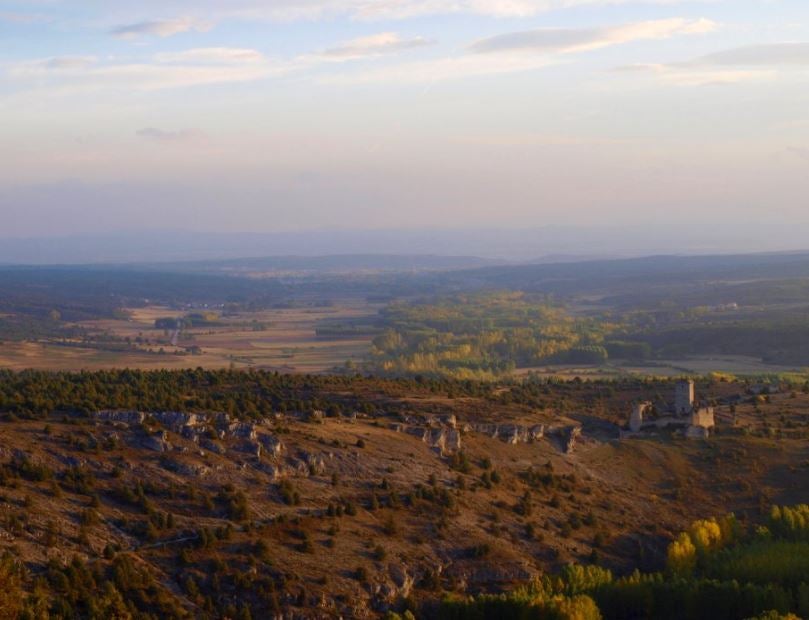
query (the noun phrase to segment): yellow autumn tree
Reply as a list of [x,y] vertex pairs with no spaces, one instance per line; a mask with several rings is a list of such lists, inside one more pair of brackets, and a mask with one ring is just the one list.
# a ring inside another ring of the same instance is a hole
[[559,618],[565,620],[601,620],[602,616],[598,607],[594,600],[590,597],[585,595],[578,595],[569,598],[565,597],[558,601],[556,610]]
[[683,575],[688,575],[692,573],[696,565],[697,555],[697,550],[688,533],[682,532],[669,546],[667,552],[667,561],[669,570],[676,574]]
[[722,530],[715,518],[695,521],[688,530],[688,534],[693,544],[699,553],[703,554],[716,549],[722,545]]

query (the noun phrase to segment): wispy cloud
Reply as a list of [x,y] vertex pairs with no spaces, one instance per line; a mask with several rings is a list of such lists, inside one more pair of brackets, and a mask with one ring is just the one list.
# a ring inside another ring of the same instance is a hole
[[45,86],[54,92],[68,93],[104,89],[117,89],[131,91],[147,91],[226,83],[253,81],[276,75],[281,75],[291,69],[287,66],[266,61],[257,63],[253,58],[239,62],[225,62],[210,60],[206,62],[178,62],[170,62],[165,58],[156,58],[151,62],[129,63],[99,62],[89,58],[60,58],[20,62],[7,68],[6,75],[25,86],[41,88]]
[[121,25],[113,29],[111,32],[114,36],[125,39],[134,39],[146,36],[153,36],[164,38],[191,31],[204,32],[210,30],[211,26],[210,23],[187,18],[178,18],[176,19],[168,19],[145,21],[129,24]]
[[[625,5],[663,5],[670,6],[698,2],[714,2],[718,0],[270,0],[194,0],[139,0],[123,7],[132,17],[131,22],[126,22],[117,29],[134,36],[152,35],[171,36],[171,23],[184,20],[159,19],[169,15],[189,16],[200,22],[215,23],[230,20],[254,21],[259,20],[280,22],[295,21],[315,21],[325,19],[347,18],[357,21],[377,21],[400,20],[440,15],[454,15],[467,14],[501,18],[528,18],[550,11],[574,8]],[[69,0],[48,0],[67,4]],[[168,35],[160,34],[169,31]]]
[[676,36],[708,33],[716,29],[718,25],[707,19],[694,19],[674,18],[664,20],[637,22],[611,27],[591,29],[542,29],[510,33],[480,40],[472,44],[465,53],[452,57],[405,63],[360,72],[329,77],[327,81],[352,83],[377,82],[431,82],[487,75],[512,73],[536,70],[557,62],[561,56],[581,53],[636,41],[666,39]]
[[688,64],[694,65],[711,66],[767,66],[771,67],[778,66],[802,66],[809,65],[809,43],[788,42],[775,44],[744,46],[718,52],[701,57]]
[[683,4],[690,0],[306,0],[277,0],[270,4],[254,0],[242,0],[235,6],[227,8],[233,14],[272,19],[312,19],[340,15],[348,16],[356,20],[375,21],[404,19],[436,15],[471,14],[504,18],[530,17],[553,10],[589,6],[603,6],[627,4],[661,4],[670,5]]
[[809,66],[809,43],[788,42],[774,44],[743,46],[711,53],[685,62],[669,63],[644,63],[619,67],[617,71],[627,73],[651,74],[669,83],[684,86],[696,86],[738,83],[771,79],[778,73],[792,69]]
[[56,57],[40,61],[40,67],[52,70],[71,70],[87,68],[97,63],[98,59],[94,56],[66,56],[62,57]]
[[[303,73],[319,65],[378,57],[391,57],[399,53],[428,46],[434,42],[421,36],[404,37],[394,32],[383,32],[374,35],[352,39],[321,51],[281,60],[271,59],[255,48],[205,47],[155,54],[147,60],[124,62],[116,58],[68,57],[20,62],[7,69],[7,76],[68,91],[106,88],[136,90],[153,90],[222,83],[252,81],[293,73]],[[457,55],[395,63],[388,62],[373,68],[328,75],[318,79],[340,83],[389,82],[431,82],[479,76],[530,71],[558,62],[562,56],[582,53],[636,41],[656,40],[711,32],[718,27],[714,22],[704,19],[673,18],[661,20],[637,22],[601,28],[583,29],[541,29],[503,34],[477,41]],[[193,21],[187,20],[161,32],[179,32],[181,28],[195,28]],[[138,31],[153,31],[139,26]]]
[[674,65],[647,63],[641,64],[637,64],[618,67],[615,72],[627,74],[650,75],[670,85],[688,87],[726,85],[754,81],[759,81],[771,77],[771,72],[764,71],[711,67],[690,66],[686,64]]
[[309,58],[335,62],[340,62],[392,54],[431,45],[433,41],[422,37],[404,38],[393,32],[387,32],[351,40],[313,55]]
[[198,48],[177,52],[156,54],[154,58],[157,62],[164,63],[181,64],[185,63],[194,64],[252,64],[261,63],[266,60],[262,53],[253,49],[216,47],[214,48]]
[[30,13],[20,12],[0,11],[0,21],[21,24],[27,24],[52,21],[53,17],[42,13]]
[[385,55],[389,56],[401,51],[428,45],[429,41],[421,37],[403,38],[394,33],[384,33],[349,41],[321,52],[282,60],[272,59],[255,49],[222,47],[196,48],[181,51],[156,53],[147,60],[136,62],[122,62],[114,58],[99,59],[93,56],[71,57],[58,57],[17,62],[6,66],[6,76],[29,86],[48,87],[60,92],[70,92],[103,89],[156,90],[224,83],[253,81],[295,73],[300,73],[322,64],[346,61]]
[[22,61],[8,65],[6,69],[6,75],[11,78],[19,79],[36,78],[41,78],[51,75],[55,77],[61,75],[68,75],[88,69],[97,63],[97,58],[93,56],[60,56],[55,57]]
[[151,127],[138,130],[135,134],[139,137],[156,143],[165,144],[181,144],[198,143],[206,139],[205,133],[199,129],[186,129],[171,131]]
[[358,72],[332,75],[322,79],[328,83],[354,84],[371,83],[428,83],[498,74],[523,72],[543,68],[553,63],[552,58],[540,56],[532,57],[511,55],[502,57],[491,55],[482,56],[469,54],[459,56],[422,61],[402,63],[390,66]]
[[588,29],[557,29],[549,28],[503,34],[478,41],[471,46],[471,51],[478,53],[492,53],[515,52],[558,54],[584,52],[636,41],[665,39],[680,35],[703,34],[717,30],[717,23],[706,19],[694,19],[674,18],[627,24],[613,27]]

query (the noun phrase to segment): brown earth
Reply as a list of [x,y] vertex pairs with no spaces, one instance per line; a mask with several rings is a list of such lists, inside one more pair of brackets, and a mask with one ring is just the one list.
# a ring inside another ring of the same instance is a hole
[[[560,404],[540,409],[473,398],[417,397],[365,394],[381,410],[394,401],[398,414],[305,420],[292,415],[263,420],[251,430],[283,442],[281,454],[255,454],[257,443],[230,434],[210,445],[221,446],[222,454],[148,418],[146,425],[66,418],[0,423],[2,462],[7,463],[0,493],[4,517],[0,533],[0,546],[23,558],[35,575],[53,558],[65,563],[75,555],[97,562],[108,546],[135,554],[193,614],[199,602],[179,587],[189,574],[204,582],[207,562],[219,559],[232,571],[266,571],[283,576],[279,597],[283,607],[310,606],[325,615],[370,616],[405,597],[421,601],[439,596],[436,588],[460,592],[495,591],[567,563],[596,561],[619,572],[635,567],[661,568],[667,542],[694,519],[735,511],[743,520],[754,521],[769,504],[809,501],[809,395],[789,393],[736,405],[735,422],[722,422],[714,439],[693,442],[668,434],[618,441],[616,425],[634,397],[654,395],[617,391],[597,400],[586,386],[547,396]],[[476,429],[482,424],[545,425],[545,438],[512,444]],[[462,451],[435,449],[413,432],[451,430],[438,416],[456,415]],[[196,547],[200,529],[216,530],[231,524],[233,533],[205,549]],[[570,454],[552,431],[582,424],[583,435]],[[233,515],[224,495],[244,492],[249,514]],[[739,384],[716,384],[702,393],[715,398],[744,391]],[[165,430],[164,452],[148,446],[150,436]],[[122,496],[140,486],[144,488],[147,506]],[[158,513],[172,514],[173,524],[146,528]],[[251,560],[259,540],[268,543],[260,566]],[[190,546],[191,566],[178,563],[179,549]],[[93,481],[83,487],[75,482],[77,471]],[[20,463],[33,464],[43,476],[21,469]],[[343,516],[329,516],[339,505]]]

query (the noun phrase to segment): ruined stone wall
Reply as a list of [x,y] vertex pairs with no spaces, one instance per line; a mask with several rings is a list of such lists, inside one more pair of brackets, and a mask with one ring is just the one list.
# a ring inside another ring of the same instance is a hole
[[706,428],[713,428],[715,425],[714,409],[705,407],[707,408],[700,408],[694,411],[691,416],[691,425]]
[[645,402],[636,403],[633,407],[629,423],[629,427],[632,432],[637,432],[641,430],[644,422],[644,416],[651,406],[651,403]]

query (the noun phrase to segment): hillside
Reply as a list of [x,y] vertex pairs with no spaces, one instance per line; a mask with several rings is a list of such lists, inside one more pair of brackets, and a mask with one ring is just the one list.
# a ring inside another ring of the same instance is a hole
[[77,374],[0,374],[1,494],[4,509],[0,545],[10,557],[8,585],[28,593],[27,608],[50,608],[53,617],[109,617],[117,607],[136,617],[265,617],[283,610],[295,617],[374,617],[387,610],[409,608],[427,616],[444,593],[498,592],[570,563],[599,564],[620,573],[662,567],[669,540],[696,518],[734,511],[744,523],[758,521],[771,503],[806,502],[809,485],[808,396],[798,391],[754,399],[742,383],[700,383],[698,392],[726,414],[714,439],[693,442],[669,434],[617,440],[632,400],[665,398],[672,386],[665,382],[488,383],[293,376],[222,371],[78,373]]

